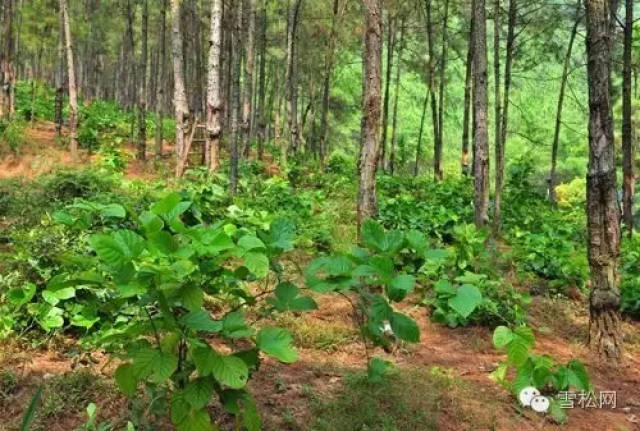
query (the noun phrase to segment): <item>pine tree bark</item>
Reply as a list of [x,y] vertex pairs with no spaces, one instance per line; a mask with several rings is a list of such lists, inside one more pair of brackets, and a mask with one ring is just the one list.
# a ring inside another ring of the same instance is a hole
[[623,59],[622,118],[623,186],[623,216],[629,238],[633,232],[633,203],[635,179],[634,174],[634,156],[632,112],[632,61],[633,27],[633,0],[625,0],[625,6],[624,47]]
[[297,32],[299,12],[302,0],[295,0],[289,11],[289,24],[287,48],[287,86],[288,98],[287,105],[288,109],[289,145],[291,150],[294,154],[297,153],[299,144],[298,119],[298,91],[297,68]]
[[380,159],[379,164],[385,171],[387,168],[387,146],[388,122],[390,99],[390,90],[392,77],[393,61],[395,46],[396,29],[395,26],[395,18],[388,14],[387,37],[386,50],[387,48],[386,65],[382,118]]
[[389,171],[392,176],[395,170],[395,153],[397,142],[398,130],[397,132],[398,103],[400,87],[401,67],[402,55],[403,51],[405,24],[404,26],[404,19],[401,24],[400,32],[400,36],[398,48],[397,63],[396,69],[393,113],[392,124],[392,135],[389,159]]
[[255,54],[255,22],[256,18],[255,9],[255,0],[246,0],[243,10],[245,14],[247,23],[246,30],[245,46],[244,48],[246,57],[245,62],[243,94],[242,138],[243,157],[248,158],[250,150],[250,140],[252,108]]
[[[494,36],[493,45],[494,57],[493,61],[494,75],[494,113],[495,117],[494,126],[494,143],[496,166],[495,180],[497,187],[500,167],[500,155],[502,151],[501,142],[502,101],[501,92],[500,53],[501,12],[500,0],[494,0],[493,10]],[[494,206],[494,212],[496,211]]]
[[163,157],[163,129],[162,120],[165,101],[165,82],[166,46],[166,18],[167,0],[162,0],[160,12],[160,29],[159,42],[160,48],[158,64],[159,64],[157,75],[158,77],[155,110],[155,156],[157,160]]
[[210,163],[209,168],[212,172],[216,172],[219,168],[220,163],[219,156],[222,127],[223,102],[221,92],[221,65],[222,43],[222,21],[223,15],[222,4],[222,0],[212,0],[211,23],[211,27],[209,45],[208,74],[207,95],[207,106],[206,119],[208,138],[209,141],[208,146],[210,153],[209,159]]
[[471,172],[469,160],[469,137],[471,110],[471,98],[473,83],[473,61],[474,49],[473,45],[474,39],[474,0],[471,4],[469,24],[468,43],[466,63],[463,117],[462,143],[461,148],[461,171],[462,175],[468,176]]
[[240,134],[241,109],[240,96],[241,91],[240,75],[242,71],[242,18],[243,14],[242,9],[242,2],[237,2],[234,8],[234,25],[231,44],[233,53],[232,82],[231,92],[232,96],[231,131],[230,143],[231,147],[230,168],[230,177],[229,191],[231,195],[235,195],[237,191],[238,179],[239,148]]
[[54,115],[56,135],[59,137],[61,136],[63,121],[64,86],[65,47],[64,42],[65,38],[64,33],[64,21],[62,9],[60,7],[59,14],[59,20],[58,49],[56,62],[55,85]]
[[266,82],[266,64],[267,42],[267,34],[268,20],[266,2],[267,0],[261,0],[259,48],[260,53],[259,68],[258,91],[258,111],[257,144],[258,159],[263,161],[264,149],[264,145],[267,133],[267,128],[265,108]]
[[77,130],[78,124],[78,109],[76,79],[74,65],[74,59],[72,43],[72,37],[70,27],[70,20],[66,0],[60,0],[60,8],[62,12],[65,36],[65,42],[66,52],[69,99],[69,143],[70,153],[73,160],[78,160],[78,134]]
[[484,227],[488,221],[489,193],[489,168],[487,116],[488,99],[487,90],[487,63],[486,40],[486,23],[485,0],[475,0],[474,19],[474,104],[475,111],[474,116],[475,123],[474,128],[474,146],[475,150],[474,161],[475,188],[474,193],[475,223],[477,227]]
[[147,72],[148,50],[148,0],[143,0],[142,5],[141,40],[141,50],[140,65],[139,69],[140,73],[140,86],[138,100],[138,126],[137,149],[137,159],[142,161],[146,160],[146,141],[147,137],[146,132],[147,91]]
[[173,98],[176,134],[175,139],[176,169],[175,173],[176,177],[181,177],[184,171],[188,154],[187,136],[188,124],[190,119],[185,87],[184,74],[183,41],[181,27],[181,0],[171,0],[172,32],[172,55],[174,86],[174,93]]
[[620,242],[619,205],[617,198],[616,171],[614,152],[614,135],[610,94],[610,44],[611,12],[607,0],[586,0],[587,36],[586,40],[587,56],[587,69],[589,92],[589,158],[587,178],[587,202],[588,254],[591,273],[591,281],[589,339],[591,349],[600,359],[601,365],[612,368],[622,359],[623,340],[620,324],[620,295],[618,287],[618,263]]
[[3,10],[2,29],[2,38],[0,50],[0,117],[8,119],[12,117],[14,113],[14,83],[15,79],[14,72],[14,48],[13,25],[13,0],[4,0]]
[[581,19],[582,7],[583,0],[577,0],[575,17],[563,65],[563,69],[557,107],[554,134],[554,138],[552,146],[552,154],[548,193],[549,199],[552,203],[556,203],[556,179],[557,161],[559,146],[559,141],[562,119],[564,100],[568,78],[574,42],[577,34],[577,30]]
[[510,88],[511,85],[515,40],[516,35],[515,30],[517,23],[517,0],[510,0],[508,16],[508,25],[504,80],[504,88],[502,108],[502,117],[500,121],[500,137],[495,146],[496,156],[495,190],[494,193],[494,230],[499,233],[501,226],[501,214],[502,196],[504,180],[505,150],[507,138]]
[[380,147],[381,81],[381,51],[382,29],[382,0],[363,0],[365,15],[364,53],[363,51],[364,69],[362,135],[359,165],[359,186],[357,212],[357,230],[359,239],[362,224],[367,218],[377,217],[376,173]]
[[[438,99],[438,139],[440,147],[440,164],[442,157],[442,148],[444,144],[444,102],[446,86],[446,71],[448,55],[448,28],[449,6],[449,0],[445,0],[443,5],[444,9],[444,13],[442,25],[442,52],[440,62],[439,92]],[[440,168],[439,179],[441,180],[443,176],[441,166]]]
[[439,182],[443,177],[441,165],[442,157],[442,143],[440,140],[441,134],[439,128],[439,110],[437,100],[437,93],[435,87],[435,61],[434,36],[432,18],[432,0],[425,0],[427,36],[428,48],[428,85],[431,95],[431,104],[432,122],[434,146],[434,179]]
[[339,10],[339,0],[334,0],[333,5],[332,24],[329,39],[328,51],[326,57],[326,63],[323,87],[322,107],[320,133],[320,157],[323,163],[328,151],[328,145],[327,141],[328,133],[328,119],[329,103],[331,87],[331,80],[333,73],[335,58],[337,31],[339,22],[339,18],[342,14]]
[[419,132],[418,139],[416,147],[416,153],[415,157],[413,173],[414,177],[417,177],[419,173],[419,163],[421,158],[422,146],[422,140],[427,108],[429,97],[429,90],[427,89],[424,100],[422,110]]

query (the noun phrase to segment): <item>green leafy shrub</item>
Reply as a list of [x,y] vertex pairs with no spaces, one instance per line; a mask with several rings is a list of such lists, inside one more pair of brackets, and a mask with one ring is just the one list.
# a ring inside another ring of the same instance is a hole
[[[517,397],[522,389],[532,386],[538,389],[541,393],[550,397],[550,406],[549,413],[556,422],[563,423],[568,419],[557,398],[558,393],[573,389],[584,392],[592,390],[592,384],[583,363],[575,359],[570,360],[566,365],[559,365],[550,355],[534,355],[531,351],[535,344],[535,337],[532,330],[523,324],[512,329],[505,326],[499,326],[494,330],[493,341],[495,348],[506,351],[507,359],[498,366],[493,375],[496,380],[510,389]],[[510,381],[507,376],[510,368],[515,369],[515,377]]]
[[333,150],[326,160],[326,167],[325,169],[327,173],[337,174],[346,176],[354,174],[356,167],[356,162],[354,157],[347,154],[341,150]]
[[15,153],[19,152],[20,148],[24,142],[24,131],[26,127],[26,123],[23,120],[15,119],[10,121],[0,120],[0,154],[10,152]]
[[[399,231],[385,232],[379,224],[372,220],[366,220],[362,227],[362,247],[354,248],[350,253],[318,258],[310,263],[306,271],[307,286],[312,290],[321,293],[335,292],[340,294],[355,293],[358,299],[356,304],[352,304],[357,314],[362,334],[375,346],[389,347],[395,338],[412,343],[418,342],[420,337],[419,329],[415,321],[407,315],[394,309],[392,303],[402,301],[415,290],[415,276],[402,271],[401,266],[396,263],[401,250],[407,246],[407,240],[405,234]],[[386,364],[375,358],[368,365],[375,374],[383,374]]]
[[571,182],[559,185],[556,187],[557,205],[564,208],[575,206],[584,206],[586,199],[586,179],[582,178],[574,178]]
[[621,281],[620,285],[621,297],[621,311],[637,319],[640,319],[640,241],[637,234],[630,239],[625,237],[622,242],[620,269]]
[[[292,336],[281,328],[266,326],[257,330],[246,322],[242,308],[242,304],[255,304],[257,298],[243,286],[245,282],[263,278],[272,269],[281,281],[273,296],[268,296],[269,312],[302,311],[316,308],[314,300],[300,294],[300,289],[286,281],[276,258],[292,248],[293,226],[285,220],[273,221],[268,232],[257,232],[238,228],[231,224],[187,225],[182,218],[192,204],[174,193],[157,202],[139,216],[139,226],[137,230],[120,229],[92,235],[89,239],[90,246],[97,254],[97,264],[91,265],[93,279],[98,287],[114,295],[110,302],[129,302],[140,310],[129,320],[103,334],[100,343],[122,352],[125,361],[115,372],[116,381],[123,392],[133,397],[140,385],[159,394],[169,406],[171,420],[178,430],[211,429],[210,418],[205,408],[215,393],[228,411],[238,416],[238,421],[251,430],[259,429],[260,422],[255,401],[245,388],[250,375],[260,366],[259,352],[272,356],[285,363],[294,362],[297,356],[291,345]],[[221,298],[231,306],[215,320],[203,307],[205,294]],[[77,289],[86,284],[75,274],[68,274],[62,282],[65,289]],[[231,354],[209,343],[212,336],[231,346],[231,340],[238,346]]]

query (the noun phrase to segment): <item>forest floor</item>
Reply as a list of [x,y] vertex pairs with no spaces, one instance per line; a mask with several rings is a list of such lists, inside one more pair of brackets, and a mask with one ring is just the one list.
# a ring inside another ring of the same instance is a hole
[[[258,402],[266,430],[300,430],[353,431],[354,417],[370,426],[365,429],[386,430],[402,429],[455,431],[472,430],[544,430],[561,429],[542,416],[520,407],[510,392],[491,379],[491,373],[505,356],[493,348],[491,330],[483,327],[449,328],[431,322],[425,308],[409,300],[404,310],[417,320],[421,330],[421,341],[414,345],[398,344],[392,352],[366,352],[353,323],[351,305],[342,297],[315,295],[320,308],[308,314],[280,316],[277,323],[291,330],[299,353],[300,361],[287,366],[267,357],[249,385]],[[20,420],[38,386],[43,385],[42,402],[31,430],[70,431],[84,423],[87,403],[96,402],[100,418],[116,423],[120,430],[136,407],[113,386],[112,374],[117,363],[100,350],[84,354],[72,337],[52,337],[34,348],[27,335],[0,345],[0,431],[18,430]],[[597,391],[616,391],[617,408],[575,408],[570,410],[567,430],[629,431],[640,430],[640,322],[624,322],[626,352],[623,365],[613,372],[597,368],[587,349],[588,307],[586,299],[572,301],[535,297],[529,307],[528,316],[537,338],[535,352],[549,354],[562,363],[576,357],[585,363]],[[0,159],[0,177],[25,176],[30,178],[45,173],[62,164],[72,165],[64,150],[52,141],[53,131],[46,125],[28,131],[29,146],[18,156]],[[391,375],[382,385],[372,385],[365,379],[367,355],[373,353],[391,361],[396,365]],[[230,419],[218,406],[211,406],[213,415],[224,430]],[[148,171],[133,164],[126,175],[132,178],[144,178]],[[309,260],[309,255],[291,255],[288,260],[300,263]],[[156,424],[156,430],[170,430],[170,425]]]

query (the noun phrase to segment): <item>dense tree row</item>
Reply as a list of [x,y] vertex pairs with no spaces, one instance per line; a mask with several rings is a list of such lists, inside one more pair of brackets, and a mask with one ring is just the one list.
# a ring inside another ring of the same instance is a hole
[[[589,162],[587,178],[589,258],[592,270],[591,343],[605,358],[620,358],[619,301],[616,273],[620,234],[614,143],[613,102],[622,97],[623,219],[630,233],[632,228],[634,169],[632,86],[638,67],[633,62],[633,2],[626,0],[623,8],[614,0],[576,0],[562,2],[503,0],[386,1],[222,0],[88,0],[68,3],[64,0],[3,0],[0,52],[0,115],[13,115],[15,81],[19,78],[43,81],[56,88],[55,120],[62,129],[64,91],[68,93],[70,151],[75,159],[78,152],[78,105],[97,98],[111,99],[136,112],[132,133],[138,160],[163,157],[163,143],[167,138],[174,143],[175,176],[183,176],[199,125],[206,130],[203,160],[211,171],[220,170],[222,158],[229,159],[230,193],[236,193],[240,160],[264,158],[268,142],[276,148],[281,169],[310,157],[321,160],[346,137],[336,126],[352,111],[360,112],[358,223],[377,215],[376,176],[381,169],[393,175],[399,171],[399,99],[403,73],[419,74],[427,89],[420,103],[422,113],[411,171],[415,176],[431,161],[434,180],[443,180],[443,149],[457,147],[462,175],[472,175],[475,183],[475,220],[478,227],[492,223],[497,236],[501,226],[502,195],[505,183],[505,156],[509,147],[513,89],[524,79],[518,73],[537,61],[537,54],[553,55],[562,66],[549,167],[549,198],[554,202],[563,115],[569,77],[580,61],[587,64],[589,121]],[[344,106],[332,98],[336,69],[356,60],[359,49],[362,53],[361,107]],[[445,136],[445,118],[457,115],[461,121],[461,142]],[[455,84],[464,88],[461,113],[453,112],[449,89]],[[622,59],[622,94],[612,88],[613,64]],[[162,119],[173,112],[175,137],[163,136]],[[147,123],[150,112],[156,125],[153,149],[148,146]],[[423,138],[430,131],[432,160],[427,160]],[[464,76],[457,77],[452,71],[452,64],[463,64]],[[586,54],[575,46],[585,33]],[[494,151],[493,178],[490,171],[491,145]]]

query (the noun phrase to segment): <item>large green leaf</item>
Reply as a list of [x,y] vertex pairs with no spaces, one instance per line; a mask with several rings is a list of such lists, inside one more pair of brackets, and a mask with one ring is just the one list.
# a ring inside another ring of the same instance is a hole
[[145,211],[139,215],[139,220],[146,234],[149,235],[159,232],[164,227],[164,223],[160,217],[154,213],[150,211]]
[[211,399],[214,389],[214,383],[210,377],[199,377],[188,382],[183,391],[183,395],[186,401],[196,410],[203,409]]
[[286,363],[291,363],[296,361],[298,357],[292,346],[292,337],[290,333],[283,329],[275,327],[264,327],[258,332],[256,340],[257,345],[260,350],[269,355],[274,357],[279,360]]
[[403,300],[408,294],[412,292],[415,284],[415,279],[412,275],[406,274],[398,274],[392,281],[387,290],[387,293],[390,300],[398,302]]
[[143,379],[147,378],[154,382],[159,383],[164,381],[170,378],[177,368],[178,362],[178,358],[172,354],[161,352],[160,350],[149,348],[144,348],[133,354],[133,365],[132,374],[138,379]]
[[275,296],[267,299],[267,302],[274,306],[279,311],[305,311],[317,309],[317,304],[311,297],[305,296],[299,296],[300,290],[298,287],[291,283],[285,282],[278,285],[275,290]]
[[378,251],[385,251],[385,237],[386,235],[381,225],[377,222],[371,219],[366,219],[362,225],[361,229],[362,241],[367,247],[372,248]]
[[218,332],[222,330],[223,325],[221,321],[214,321],[206,311],[202,310],[197,310],[195,311],[191,311],[180,318],[180,323],[185,326],[195,331]]
[[415,321],[410,317],[398,312],[394,312],[391,318],[390,325],[395,335],[401,340],[413,343],[419,342],[420,337],[420,331]]
[[294,226],[293,222],[287,219],[279,218],[271,223],[266,240],[268,245],[273,248],[277,248],[283,251],[289,251],[293,249],[293,243],[295,226]]
[[240,389],[246,385],[248,378],[248,368],[245,362],[240,358],[233,356],[220,355],[215,353],[210,357],[211,363],[211,373],[218,382],[231,388]]
[[493,342],[494,346],[498,349],[502,349],[506,347],[513,339],[513,335],[512,331],[507,327],[503,326],[499,326],[494,330],[493,337]]
[[474,310],[482,303],[482,295],[478,288],[469,284],[463,284],[457,291],[456,295],[448,301],[449,306],[465,319],[469,317]]
[[268,273],[269,269],[269,261],[267,257],[264,253],[256,252],[251,251],[246,253],[243,257],[245,267],[252,273],[259,278],[265,277]]
[[137,380],[134,368],[131,364],[121,364],[116,370],[114,375],[116,383],[122,392],[128,396],[132,396],[136,393],[138,380]]

